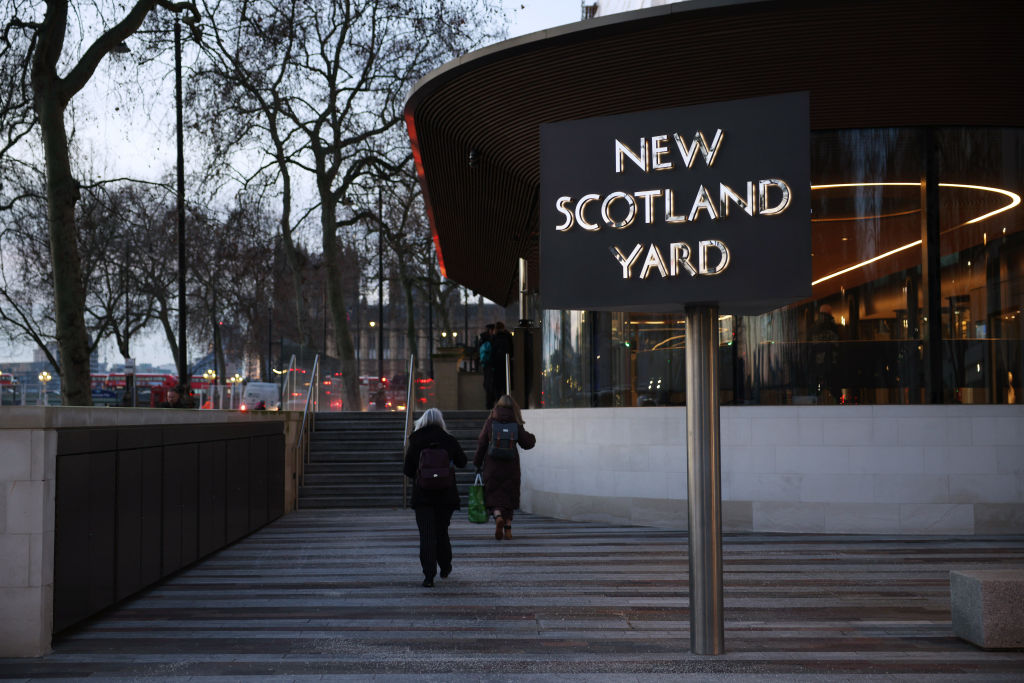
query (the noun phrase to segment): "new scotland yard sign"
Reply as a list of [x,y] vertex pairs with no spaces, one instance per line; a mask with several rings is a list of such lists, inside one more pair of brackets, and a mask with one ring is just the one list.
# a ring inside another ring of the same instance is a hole
[[756,314],[810,296],[811,268],[808,94],[797,93],[541,125],[540,288],[544,308],[634,311],[680,310],[689,304],[716,304],[723,313]]

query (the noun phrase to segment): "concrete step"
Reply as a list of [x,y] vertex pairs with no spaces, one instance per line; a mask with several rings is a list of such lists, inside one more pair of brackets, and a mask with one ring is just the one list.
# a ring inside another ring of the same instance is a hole
[[[314,431],[310,440],[310,457],[299,493],[298,508],[383,507],[401,505],[403,484],[402,465],[404,457],[405,413],[322,413],[317,415]],[[459,441],[470,461],[474,455],[480,430],[488,415],[485,411],[450,411],[445,414],[447,428]],[[474,471],[471,463],[455,473],[463,502],[474,477]]]

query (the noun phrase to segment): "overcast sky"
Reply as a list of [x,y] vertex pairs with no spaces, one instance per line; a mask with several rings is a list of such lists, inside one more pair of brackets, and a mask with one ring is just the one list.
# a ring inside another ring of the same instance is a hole
[[[579,21],[581,13],[581,0],[503,0],[509,19],[509,37],[511,38],[562,25]],[[134,352],[138,363],[150,363],[155,365],[172,364],[174,360],[162,334],[153,333],[138,341]],[[109,135],[108,144],[115,145],[125,144],[119,139],[126,136],[124,129],[114,118],[95,121],[99,140],[93,139],[96,146],[101,146],[104,135]],[[0,361],[31,361],[34,347],[30,345],[20,345],[12,346],[0,337]],[[120,363],[122,359],[112,343],[101,346],[100,361],[106,363]]]
[[510,23],[510,38],[542,30],[549,28],[579,21],[581,16],[581,2],[577,0],[504,0],[503,4],[508,12]]

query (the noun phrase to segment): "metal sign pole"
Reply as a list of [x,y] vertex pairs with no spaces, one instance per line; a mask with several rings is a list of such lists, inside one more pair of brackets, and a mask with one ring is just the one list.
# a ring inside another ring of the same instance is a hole
[[718,390],[717,343],[718,305],[695,305],[686,308],[686,368],[689,558],[689,596],[691,639],[691,652],[702,655],[718,655],[724,653],[724,630],[722,576],[720,420]]

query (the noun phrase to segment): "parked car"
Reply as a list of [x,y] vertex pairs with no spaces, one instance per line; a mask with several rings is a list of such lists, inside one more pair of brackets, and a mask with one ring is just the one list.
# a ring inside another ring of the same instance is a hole
[[279,410],[281,406],[281,399],[280,388],[276,383],[262,382],[249,382],[244,387],[240,406],[240,410]]

